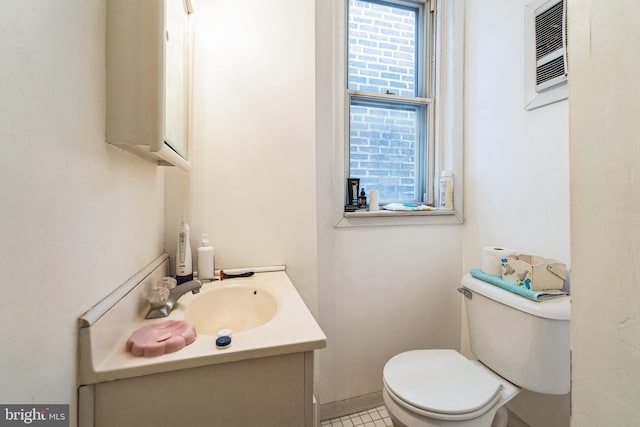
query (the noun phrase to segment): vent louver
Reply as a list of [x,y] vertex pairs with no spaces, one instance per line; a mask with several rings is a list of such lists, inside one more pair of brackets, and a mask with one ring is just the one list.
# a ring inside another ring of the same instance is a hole
[[565,73],[564,59],[561,57],[555,59],[542,65],[537,67],[536,72],[536,84],[540,85],[553,79],[559,77],[563,77]]
[[526,0],[524,19],[525,52],[524,59],[524,90],[524,109],[531,110],[563,100],[568,98],[567,40],[567,6],[568,0]]
[[537,16],[535,20],[536,42],[536,59],[539,60],[548,54],[563,47],[562,29],[563,25],[563,1],[557,4],[546,11]]
[[566,13],[565,0],[560,0],[547,9],[542,11],[535,16],[535,44],[536,66],[536,91],[542,91],[563,82],[567,80],[566,57]]

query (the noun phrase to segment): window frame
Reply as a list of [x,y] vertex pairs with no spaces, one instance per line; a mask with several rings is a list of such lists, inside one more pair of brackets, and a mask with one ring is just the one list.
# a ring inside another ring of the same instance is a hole
[[345,13],[344,64],[345,116],[346,136],[345,147],[344,181],[351,177],[351,106],[354,99],[365,101],[369,100],[382,105],[389,103],[408,106],[413,105],[425,105],[427,123],[419,123],[416,129],[418,140],[416,146],[416,184],[414,188],[417,200],[394,200],[393,202],[407,202],[434,205],[436,200],[433,173],[435,166],[435,128],[433,124],[435,119],[433,94],[435,86],[434,76],[435,52],[434,46],[435,38],[435,13],[431,9],[431,4],[436,0],[359,0],[371,3],[417,10],[416,47],[416,61],[415,96],[410,96],[388,93],[380,93],[349,89],[349,46],[350,0],[344,0]]
[[[418,28],[417,38],[425,42],[418,46],[416,56],[424,58],[431,58],[434,53],[434,44],[435,22],[433,18],[434,13],[431,12],[431,4],[436,0],[359,0],[371,3],[375,3],[383,5],[391,4],[406,8],[414,8],[418,5],[423,5],[418,9],[419,13],[417,19],[421,24]],[[417,94],[423,93],[425,97],[430,97],[434,88],[431,77],[433,70],[434,60],[419,69],[416,75],[416,97],[421,97]],[[349,0],[344,0],[345,12],[345,35],[344,39],[345,43],[345,55],[348,55],[349,49],[349,33],[348,29],[349,21]],[[348,61],[345,59],[345,89],[348,89]],[[426,34],[427,25],[432,29]],[[426,20],[431,20],[430,24]]]
[[461,224],[464,218],[463,205],[463,149],[464,100],[463,96],[464,76],[464,24],[465,0],[430,0],[433,11],[434,36],[429,45],[433,50],[432,61],[429,65],[432,103],[431,111],[432,119],[431,127],[434,134],[431,146],[434,152],[431,158],[433,164],[429,173],[431,180],[429,187],[433,196],[432,202],[436,203],[438,183],[441,171],[450,170],[454,175],[454,210],[408,211],[366,211],[344,212],[346,179],[349,156],[349,114],[347,93],[348,69],[347,53],[348,49],[348,0],[333,0],[334,31],[333,58],[335,74],[332,79],[334,107],[333,125],[334,131],[334,198],[335,228],[352,227],[446,224]]
[[427,171],[432,169],[435,163],[433,160],[434,149],[433,144],[428,142],[433,138],[434,133],[433,126],[429,126],[433,120],[433,99],[414,97],[407,97],[395,95],[379,94],[375,96],[368,92],[364,92],[351,90],[347,90],[345,98],[346,102],[345,108],[346,112],[346,117],[345,121],[347,136],[345,143],[345,180],[350,177],[351,161],[351,108],[354,99],[364,102],[372,101],[382,107],[386,107],[390,104],[396,104],[400,106],[423,106],[426,110],[425,114],[427,123],[417,123],[416,130],[417,135],[416,154],[416,158],[422,158],[419,162],[416,159],[416,175],[415,179],[416,183],[414,190],[424,192],[420,200],[395,200],[392,202],[430,203],[433,195],[428,189],[431,180],[427,176]]

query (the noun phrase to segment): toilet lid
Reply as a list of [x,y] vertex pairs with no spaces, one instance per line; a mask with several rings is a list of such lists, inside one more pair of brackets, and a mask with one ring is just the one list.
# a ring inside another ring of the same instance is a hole
[[399,354],[388,361],[384,368],[383,375],[386,386],[398,397],[410,405],[430,412],[444,414],[462,414],[476,411],[495,401],[496,396],[501,390],[501,384],[481,367],[467,359],[454,350],[416,350]]

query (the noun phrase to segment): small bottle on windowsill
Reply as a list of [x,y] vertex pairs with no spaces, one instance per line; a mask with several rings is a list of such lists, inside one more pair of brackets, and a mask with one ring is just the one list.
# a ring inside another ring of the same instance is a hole
[[363,187],[360,192],[359,198],[358,201],[358,207],[361,208],[366,208],[366,204],[367,200],[365,191],[364,187]]

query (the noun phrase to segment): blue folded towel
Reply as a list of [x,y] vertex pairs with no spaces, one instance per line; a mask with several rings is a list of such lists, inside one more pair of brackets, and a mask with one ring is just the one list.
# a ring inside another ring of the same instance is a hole
[[551,290],[535,291],[508,282],[499,277],[489,275],[483,272],[479,269],[474,269],[470,271],[471,276],[475,278],[486,282],[504,289],[524,297],[537,302],[543,301],[552,298],[567,295],[569,293],[559,290]]

